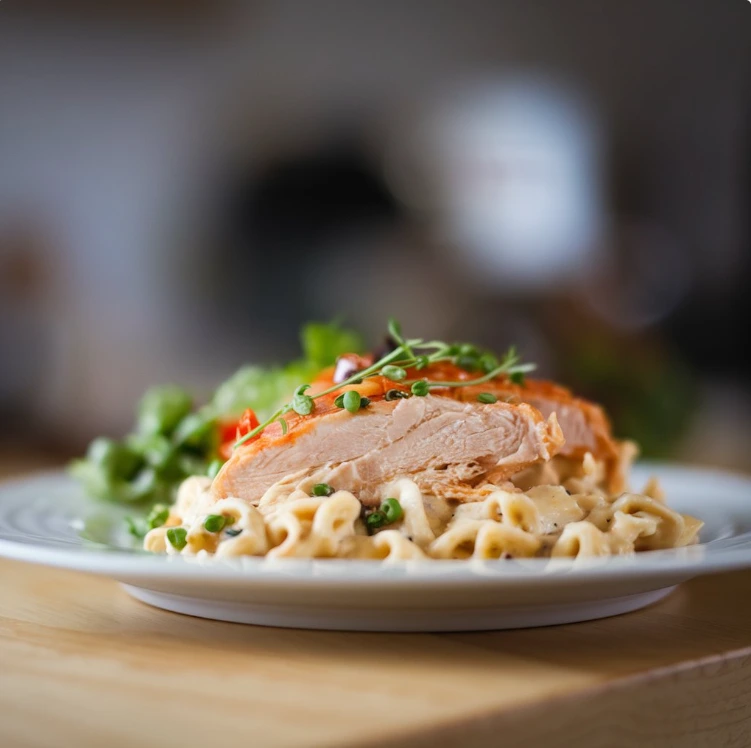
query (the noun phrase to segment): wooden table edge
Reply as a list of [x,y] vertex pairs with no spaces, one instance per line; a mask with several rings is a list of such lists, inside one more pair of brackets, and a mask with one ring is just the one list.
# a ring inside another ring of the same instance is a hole
[[[421,727],[357,744],[358,748],[390,748],[400,746],[440,748],[445,746],[480,747],[502,743],[504,748],[543,745],[547,748],[568,748],[575,743],[578,748],[600,748],[613,738],[613,731],[629,734],[629,740],[641,746],[672,744],[708,747],[707,732],[711,731],[711,745],[751,745],[751,645],[726,652],[659,667],[644,672],[624,676],[600,685],[587,686],[569,694],[555,695],[542,700],[507,708],[500,708],[434,725],[428,728]],[[701,708],[689,722],[675,712],[677,703],[694,704],[697,688],[706,696],[708,679],[712,682],[711,697],[703,699]],[[581,722],[582,707],[589,701],[594,711],[591,721]],[[727,705],[731,701],[739,702],[739,708],[728,710]]]

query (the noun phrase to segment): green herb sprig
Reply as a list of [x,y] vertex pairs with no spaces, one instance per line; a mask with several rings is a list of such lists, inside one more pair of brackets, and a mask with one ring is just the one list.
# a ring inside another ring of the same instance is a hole
[[397,522],[404,517],[404,511],[399,501],[395,498],[385,498],[378,508],[365,513],[364,520],[367,530],[371,534],[376,530],[387,525]]
[[[304,416],[313,413],[317,399],[369,378],[380,375],[410,388],[411,394],[400,390],[389,390],[386,399],[396,399],[400,397],[425,396],[434,388],[449,388],[470,386],[482,384],[504,374],[518,384],[523,376],[537,367],[532,363],[523,363],[515,347],[511,347],[500,359],[469,344],[450,344],[437,340],[426,341],[420,338],[409,339],[402,336],[400,324],[392,319],[388,325],[389,334],[397,347],[367,368],[355,373],[346,379],[314,395],[305,394],[310,385],[301,385],[296,389],[292,400],[278,409],[268,418],[236,442],[234,449],[260,434],[275,421],[279,421],[285,434],[287,425],[283,416],[292,411]],[[463,381],[431,381],[427,379],[408,380],[406,370],[412,368],[419,369],[444,361],[451,361],[469,371],[482,370],[484,374],[474,379]],[[353,414],[369,404],[369,400],[351,390],[337,397],[335,405]]]

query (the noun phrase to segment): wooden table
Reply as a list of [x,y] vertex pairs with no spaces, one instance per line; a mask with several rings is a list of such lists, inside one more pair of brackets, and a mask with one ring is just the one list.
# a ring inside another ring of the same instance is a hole
[[208,621],[153,609],[128,597],[115,582],[16,562],[0,561],[0,747],[39,747],[186,746],[455,746],[578,746],[751,746],[751,571],[693,580],[661,603],[643,611],[601,621],[543,629],[471,634],[363,634],[274,629]]
[[[129,598],[114,581],[0,559],[0,748],[210,747],[323,746],[479,746],[575,748],[674,746],[751,746],[751,571],[696,579],[650,609],[602,621],[533,630],[462,634],[364,634],[272,629],[201,620],[157,610]],[[55,464],[51,460],[7,458],[0,452],[0,478]]]

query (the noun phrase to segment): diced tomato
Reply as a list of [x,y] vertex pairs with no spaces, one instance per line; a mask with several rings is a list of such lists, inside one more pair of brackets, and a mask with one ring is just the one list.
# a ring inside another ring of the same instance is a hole
[[231,421],[225,421],[220,423],[219,428],[219,441],[221,445],[228,441],[235,439],[238,430],[239,420],[233,420]]
[[252,409],[248,408],[238,421],[225,421],[220,426],[220,444],[219,453],[225,459],[229,459],[232,453],[233,447],[236,441],[251,431],[259,425],[259,421],[255,413]]
[[243,436],[253,430],[259,425],[259,421],[255,413],[252,409],[248,408],[243,414],[238,423],[238,438]]

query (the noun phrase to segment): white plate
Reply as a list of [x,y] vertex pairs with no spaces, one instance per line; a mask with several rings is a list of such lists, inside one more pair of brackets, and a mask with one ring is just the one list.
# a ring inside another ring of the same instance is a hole
[[64,473],[49,473],[0,485],[0,555],[105,576],[121,581],[131,595],[151,605],[186,614],[237,622],[304,628],[385,631],[483,630],[561,624],[615,615],[641,608],[666,596],[675,585],[699,575],[751,566],[751,479],[716,471],[663,465],[639,466],[634,472],[633,484],[639,487],[650,473],[659,475],[672,507],[705,520],[701,545],[683,549],[642,553],[631,556],[580,560],[412,561],[389,565],[365,561],[327,560],[204,559],[154,555],[132,548],[121,521],[128,509],[90,501]]

